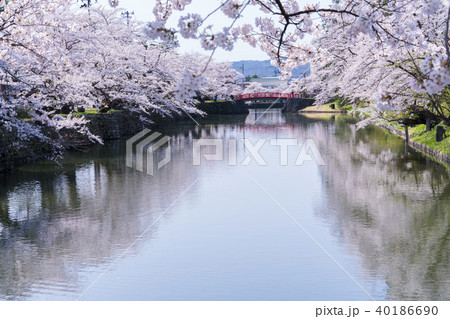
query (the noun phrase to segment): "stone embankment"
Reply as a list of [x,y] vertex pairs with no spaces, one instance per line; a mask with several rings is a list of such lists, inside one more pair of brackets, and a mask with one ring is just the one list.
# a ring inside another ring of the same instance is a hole
[[[0,173],[10,170],[21,165],[51,158],[54,155],[55,151],[51,144],[43,142],[37,138],[30,138],[30,140],[25,142],[18,140],[16,133],[7,131],[4,127],[0,127]],[[142,123],[139,115],[131,112],[121,110],[107,113],[88,114],[84,115],[89,121],[88,125],[89,130],[95,135],[99,136],[103,141],[122,139],[140,132],[146,125]],[[247,114],[249,109],[237,102],[226,101],[226,102],[201,103],[197,105],[199,110],[206,114]],[[180,111],[180,113],[169,116],[165,116],[155,113],[150,116],[150,121],[154,122],[154,127],[166,124],[189,119],[189,115]],[[82,144],[87,142],[71,132],[62,134],[72,146],[77,147],[77,141]],[[80,142],[75,140],[80,138]]]
[[[14,131],[10,132],[0,126],[0,173],[10,170],[21,165],[51,158],[54,155],[55,151],[51,144],[43,142],[37,138],[32,138],[28,141],[19,141],[17,135]],[[116,111],[109,113],[87,114],[84,117],[89,120],[88,127],[93,134],[98,136],[105,141],[125,138],[141,131],[145,126],[139,118],[139,115],[125,111]],[[160,125],[171,122],[183,120],[189,117],[183,113],[172,117],[155,114],[150,117],[151,121]],[[68,144],[76,148],[78,142],[86,148],[86,141],[75,134],[71,132],[61,132],[62,138],[66,139]],[[61,137],[54,133],[56,139]],[[51,131],[46,133],[51,136]]]
[[27,141],[19,141],[14,131],[8,131],[5,127],[0,127],[0,173],[10,170],[15,167],[32,162],[50,158],[54,153],[53,147],[50,144],[44,143],[37,138],[31,138]]
[[289,113],[296,113],[306,108],[311,106],[315,103],[315,99],[297,98],[291,98],[293,99],[289,99],[286,101],[286,105],[283,111]]
[[217,115],[247,114],[249,113],[248,108],[243,101],[222,101],[218,102],[203,102],[196,105],[197,109],[208,114]]

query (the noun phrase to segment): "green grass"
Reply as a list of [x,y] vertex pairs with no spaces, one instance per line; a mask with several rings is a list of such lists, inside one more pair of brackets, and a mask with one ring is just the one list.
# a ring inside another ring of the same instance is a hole
[[84,111],[86,112],[72,112],[72,115],[80,115],[91,114],[95,114],[99,113],[97,109],[95,108],[88,108]]
[[377,119],[376,122],[377,124],[386,126],[399,131],[404,131],[404,126],[400,124],[397,123],[399,122],[393,122],[386,119]]
[[221,103],[225,102],[229,102],[229,100],[216,100],[218,101],[211,100],[207,100],[203,102],[206,103],[212,103],[223,102]]
[[305,112],[307,113],[305,113],[300,114],[304,117],[314,120],[329,120],[334,116],[336,116],[331,112],[324,112],[316,113],[318,112],[312,113]]
[[[84,112],[72,112],[72,115],[79,115],[96,114],[109,114],[115,112],[119,111],[117,110],[110,109],[107,113],[102,113],[97,110],[98,109],[93,108],[89,108]],[[65,114],[61,114],[61,116],[66,117],[68,116]]]
[[[84,112],[72,112],[72,115],[76,116],[77,115],[97,114],[108,114],[116,112],[120,111],[112,109],[107,112],[108,113],[103,113],[99,112],[96,108],[89,108]],[[21,118],[22,121],[26,121],[27,122],[33,120],[30,118]],[[67,117],[69,115],[67,114],[57,114],[63,117]]]
[[[348,112],[353,110],[353,106],[351,104],[345,105],[335,104],[337,108],[338,109],[344,111],[348,111]],[[330,104],[332,104],[331,102]]]
[[[350,105],[339,107],[337,103],[331,102],[333,103],[330,103],[318,106],[313,106],[307,107],[301,110],[302,111],[313,111],[318,112],[316,111],[325,112],[329,112],[344,111],[348,111],[352,110],[352,106]],[[335,109],[330,108],[331,104],[335,104]]]
[[450,156],[450,127],[442,124],[438,124],[442,126],[446,129],[446,136],[442,142],[436,142],[436,126],[429,132],[426,131],[426,125],[422,124],[412,128],[410,128],[410,135],[412,140],[425,145],[436,150],[446,154]]

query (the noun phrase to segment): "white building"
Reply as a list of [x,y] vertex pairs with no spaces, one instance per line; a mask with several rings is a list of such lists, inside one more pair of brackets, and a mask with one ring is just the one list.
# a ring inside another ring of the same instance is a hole
[[259,78],[256,78],[252,79],[252,82],[260,83],[263,87],[264,88],[268,89],[272,89],[276,88],[280,86],[287,86],[289,81],[287,80],[281,80],[277,77],[263,77]]

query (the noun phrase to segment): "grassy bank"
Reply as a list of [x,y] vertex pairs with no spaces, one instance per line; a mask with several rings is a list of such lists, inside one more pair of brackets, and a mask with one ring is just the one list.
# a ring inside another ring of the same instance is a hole
[[[341,106],[336,103],[328,103],[323,105],[317,106],[310,106],[303,109],[298,112],[302,112],[309,113],[307,112],[316,113],[343,113],[352,110],[352,106],[351,105]],[[330,105],[334,104],[335,108],[333,109]]]
[[431,131],[427,132],[426,129],[426,125],[422,124],[415,127],[410,128],[410,138],[414,141],[420,143],[445,154],[450,156],[450,126],[446,126],[447,125],[439,124],[444,127],[446,131],[446,135],[444,136],[444,140],[440,142],[436,142],[436,126]]
[[[414,148],[434,158],[442,163],[442,161],[446,163],[450,162],[449,160],[450,152],[450,127],[440,123],[438,126],[443,126],[446,132],[444,136],[444,140],[440,142],[436,142],[436,134],[437,126],[434,127],[428,133],[426,130],[426,125],[424,124],[408,128],[410,140],[410,145]],[[361,118],[366,118],[367,115],[358,111],[359,106],[346,105],[339,100],[338,101],[318,106],[307,107],[299,112],[312,113],[336,113],[344,111],[350,112]],[[390,132],[404,137],[404,126],[400,125],[394,125],[393,123],[386,120],[379,120],[376,124],[381,127],[389,130]],[[331,109],[331,104],[335,104],[335,109]]]
[[[118,111],[119,110],[111,109],[106,112],[103,112],[103,113],[99,111],[95,108],[88,108],[83,112],[75,112],[75,111],[70,114],[75,115],[79,115],[96,114],[110,114]],[[61,116],[65,117],[69,116],[66,114],[61,114]]]
[[[424,124],[408,127],[409,139],[409,145],[415,149],[433,158],[448,168],[450,168],[449,164],[450,162],[450,127],[441,123],[433,127],[428,133],[426,130],[426,125]],[[405,139],[405,129],[403,125],[393,123],[386,120],[377,120],[374,124],[389,131],[390,133],[398,135]],[[437,126],[443,126],[446,131],[444,138],[441,142],[436,142],[436,136]]]

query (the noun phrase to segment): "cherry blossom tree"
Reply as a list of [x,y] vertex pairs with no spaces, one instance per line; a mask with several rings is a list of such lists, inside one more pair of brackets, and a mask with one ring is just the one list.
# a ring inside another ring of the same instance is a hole
[[[76,128],[85,133],[93,140],[97,139],[85,129],[86,120],[69,117],[65,118],[58,116],[51,118],[49,113],[45,108],[54,105],[56,98],[48,84],[63,71],[65,61],[60,54],[61,48],[55,47],[52,42],[51,30],[59,30],[57,17],[69,10],[69,3],[62,1],[49,2],[37,0],[10,1],[2,1],[0,13],[1,48],[0,56],[1,74],[0,74],[2,94],[0,113],[0,122],[3,127],[16,133],[23,141],[34,137],[47,142],[51,142],[50,138],[45,134],[45,127],[50,127],[55,129],[68,128]],[[18,117],[18,111],[26,112],[30,120],[24,120]]]
[[177,67],[181,70],[183,70],[185,65],[190,65],[192,70],[197,70],[193,73],[202,73],[202,84],[199,88],[197,96],[198,96],[200,100],[213,99],[217,97],[221,99],[230,99],[232,95],[237,95],[241,93],[242,89],[241,85],[238,84],[238,79],[244,77],[240,73],[233,69],[230,62],[223,62],[209,61],[209,57],[196,54],[187,54],[182,56],[180,60],[183,63]]
[[252,82],[244,89],[243,93],[245,94],[250,93],[257,93],[265,92],[269,91],[260,84],[262,83],[256,82]]
[[70,130],[87,137],[93,142],[100,142],[99,138],[91,134],[87,128],[87,122],[83,117],[59,114],[92,107],[102,110],[118,106],[141,115],[142,121],[148,121],[150,114],[156,112],[166,116],[176,113],[191,113],[198,112],[191,96],[183,96],[186,73],[183,66],[192,64],[196,71],[204,70],[204,77],[197,77],[197,87],[207,94],[231,94],[237,73],[228,65],[212,62],[205,69],[206,57],[180,56],[170,47],[150,41],[143,31],[143,25],[137,22],[124,20],[117,8],[117,0],[110,3],[113,9],[97,6],[92,2],[80,9],[75,0],[71,1],[58,0],[50,2],[41,0],[10,1],[0,3],[0,26],[2,46],[0,52],[0,74],[1,92],[0,123],[2,127],[14,132],[24,141],[34,137],[51,144],[57,149],[64,149],[66,141],[57,136],[61,130]]
[[[380,65],[383,61],[391,66],[391,79],[404,84],[404,78],[409,78],[409,86],[416,94],[425,96],[432,105],[433,112],[442,117],[446,112],[436,94],[445,95],[450,81],[450,53],[448,37],[450,13],[448,0],[424,0],[420,1],[402,0],[390,0],[386,1],[372,0],[361,1],[351,0],[336,1],[329,7],[307,4],[292,0],[234,0],[218,1],[218,8],[205,18],[193,12],[181,17],[177,29],[168,26],[168,21],[174,11],[184,11],[192,0],[158,0],[154,8],[155,19],[147,24],[147,36],[177,45],[176,36],[198,39],[204,48],[213,52],[219,47],[230,51],[235,41],[240,38],[253,46],[258,46],[271,57],[272,63],[281,69],[283,77],[289,77],[291,70],[320,56],[327,58],[330,52],[305,41],[305,35],[311,35],[316,38],[329,31],[331,21],[340,33],[345,35],[344,42],[352,47],[359,46],[368,46]],[[376,103],[383,109],[403,109],[398,100],[399,94],[393,95],[380,89]],[[222,31],[214,32],[208,24],[214,14],[220,13],[232,19],[230,25],[224,27]],[[261,15],[252,23],[237,24],[243,12],[249,5],[261,9]],[[197,85],[194,80],[199,74],[186,75],[187,87],[192,91]],[[355,64],[353,69],[345,69],[361,74],[362,70],[356,70]],[[405,62],[410,65],[402,70],[400,66]],[[375,77],[382,77],[381,73],[373,73]],[[369,82],[376,80],[367,76]],[[375,68],[380,72],[384,68]]]
[[[306,62],[312,62],[317,74],[308,85],[319,93],[319,99],[338,94],[379,107],[368,111],[374,117],[380,116],[380,111],[392,110],[400,114],[405,111],[428,112],[448,123],[448,101],[450,78],[450,52],[448,36],[449,31],[450,11],[448,0],[385,0],[339,0],[327,8],[291,0],[225,0],[217,2],[217,9],[204,17],[194,12],[186,12],[178,21],[177,27],[171,27],[168,22],[174,11],[185,11],[191,0],[157,0],[153,11],[154,19],[144,25],[121,18],[118,0],[109,1],[110,8],[103,8],[91,1],[82,9],[77,1],[3,0],[0,4],[0,72],[1,92],[0,123],[6,129],[13,130],[23,139],[35,137],[46,141],[50,140],[47,130],[73,130],[86,136],[92,141],[99,141],[86,127],[86,120],[81,117],[59,115],[62,110],[92,107],[107,109],[117,105],[141,115],[144,121],[147,114],[157,112],[168,116],[173,113],[196,112],[194,97],[229,96],[240,89],[236,84],[237,73],[227,65],[214,62],[212,56],[217,48],[232,50],[235,42],[240,38],[270,55],[273,64],[280,68],[283,77],[289,77],[291,70]],[[179,36],[198,40],[205,49],[211,51],[211,57],[198,57],[191,55],[181,55],[175,51]],[[258,8],[262,14],[251,23],[241,23],[243,12],[250,7]],[[230,24],[223,26],[211,26],[212,17],[218,13],[230,18]],[[61,147],[61,139],[52,138],[52,143]],[[314,41],[305,41],[305,35],[313,36]]]
[[[448,98],[448,87],[437,88],[438,83],[431,79],[437,75],[434,67],[432,54],[417,48],[412,48],[404,43],[399,42],[395,49],[389,48],[382,48],[366,34],[359,34],[356,39],[351,38],[341,26],[333,21],[328,21],[325,32],[312,43],[316,51],[323,51],[313,60],[314,71],[312,76],[300,85],[307,85],[308,90],[317,92],[317,102],[322,103],[335,96],[344,96],[354,101],[365,101],[367,105],[377,106],[378,109],[366,109],[365,112],[372,114],[372,119],[386,116],[381,111],[395,111],[398,115],[389,114],[390,119],[397,119],[405,124],[423,121],[427,118],[434,118],[438,123],[442,120],[449,122],[448,106],[445,102]],[[420,25],[420,31],[423,36],[423,46],[436,47],[441,54],[445,48],[444,35],[448,13],[442,7],[432,16],[426,16],[420,21],[413,21],[414,13],[408,23]],[[445,65],[445,61],[439,65]]]

